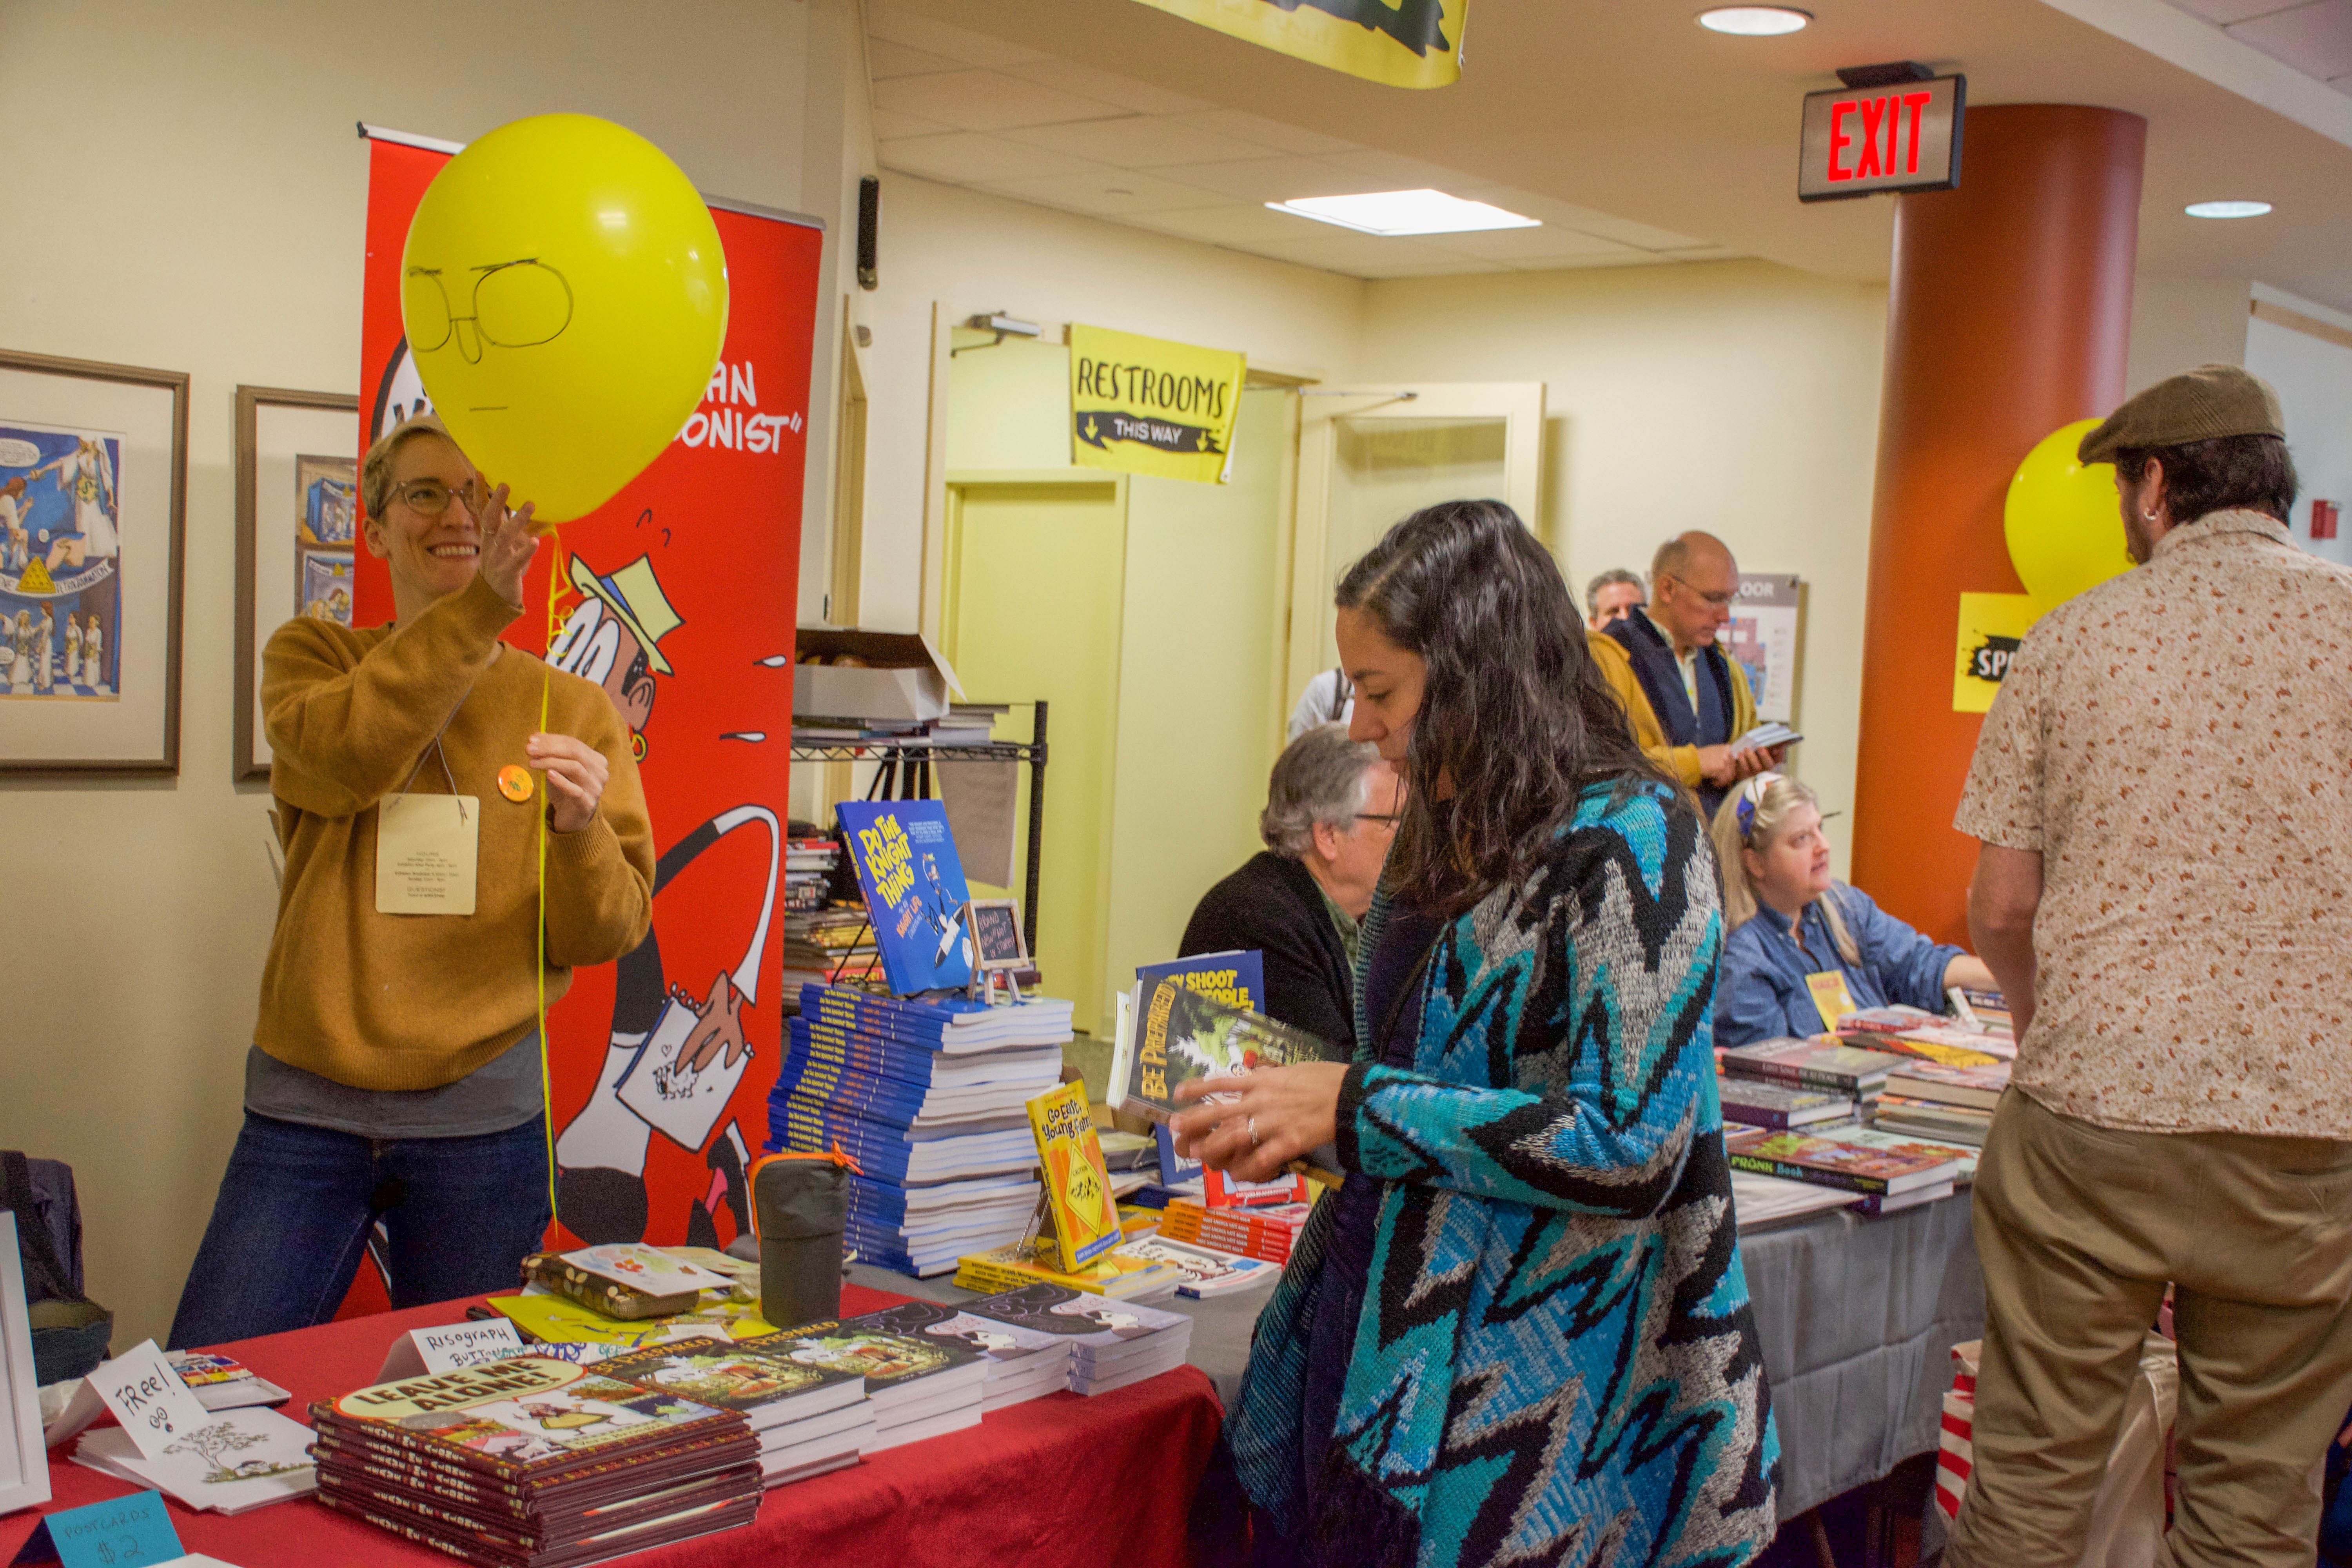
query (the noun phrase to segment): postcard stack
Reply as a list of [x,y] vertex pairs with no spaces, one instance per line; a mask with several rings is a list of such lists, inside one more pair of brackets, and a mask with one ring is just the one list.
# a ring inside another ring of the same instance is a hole
[[554,1358],[522,1356],[369,1387],[311,1405],[321,1502],[411,1540],[489,1568],[588,1563],[742,1525],[756,1516],[762,1483],[759,1442],[742,1414],[619,1380]]
[[803,1361],[748,1349],[724,1339],[693,1338],[648,1346],[598,1362],[597,1374],[742,1414],[759,1439],[763,1483],[770,1488],[856,1463],[863,1451],[875,1446],[875,1419],[861,1372],[821,1362]]
[[1069,1345],[1068,1387],[1080,1394],[1096,1394],[1128,1386],[1184,1363],[1193,1321],[1185,1315],[1046,1284],[1034,1284],[961,1305],[963,1313],[987,1321],[1057,1335]]
[[874,1326],[866,1319],[820,1321],[740,1342],[743,1347],[807,1364],[828,1366],[862,1374],[875,1427],[865,1451],[871,1453],[976,1426],[982,1418],[987,1365],[979,1350],[944,1339],[907,1334]]

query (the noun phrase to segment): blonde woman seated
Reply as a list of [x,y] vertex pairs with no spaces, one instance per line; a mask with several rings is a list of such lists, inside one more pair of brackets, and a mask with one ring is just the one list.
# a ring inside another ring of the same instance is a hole
[[1725,942],[1717,982],[1715,1045],[1738,1046],[1775,1037],[1817,1035],[1835,1025],[1822,1015],[1807,982],[1811,975],[1838,971],[1856,1008],[1906,1005],[1941,1013],[1948,987],[1992,988],[1996,983],[1985,963],[1955,946],[1936,943],[1879,909],[1866,894],[1832,877],[1830,850],[1814,792],[1794,780],[1769,772],[1748,780],[1724,800],[1711,827],[1725,885]]

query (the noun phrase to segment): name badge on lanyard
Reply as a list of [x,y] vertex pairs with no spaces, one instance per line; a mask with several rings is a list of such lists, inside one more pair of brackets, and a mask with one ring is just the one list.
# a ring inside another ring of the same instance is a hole
[[476,911],[479,816],[479,799],[469,795],[401,795],[385,796],[378,805],[375,905],[379,913],[470,915]]
[[1832,970],[1806,975],[1806,984],[1822,1023],[1823,1032],[1834,1032],[1842,1016],[1859,1011],[1851,994],[1842,970]]

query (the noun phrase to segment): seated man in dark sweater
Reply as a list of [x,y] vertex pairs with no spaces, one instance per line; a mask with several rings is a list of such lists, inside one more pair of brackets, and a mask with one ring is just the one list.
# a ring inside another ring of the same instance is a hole
[[1400,781],[1371,745],[1349,742],[1345,724],[1327,723],[1306,730],[1286,748],[1271,773],[1268,801],[1259,823],[1267,847],[1204,894],[1183,933],[1180,956],[1255,948],[1263,953],[1266,1015],[1351,1050],[1357,922],[1367,910],[1396,830]]

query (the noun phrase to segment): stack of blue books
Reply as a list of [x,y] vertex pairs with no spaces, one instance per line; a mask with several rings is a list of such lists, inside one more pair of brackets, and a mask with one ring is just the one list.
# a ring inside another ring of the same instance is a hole
[[791,1047],[770,1100],[770,1152],[841,1150],[859,1167],[850,1191],[847,1244],[857,1258],[919,1277],[952,1272],[961,1255],[1016,1240],[1024,1231],[1038,1198],[1035,1148],[1024,1104],[1060,1081],[1064,1047],[1072,1037],[1070,1003],[1047,999],[995,1007],[958,997],[892,998],[847,987],[810,984],[801,990],[801,1015],[791,1022]]

